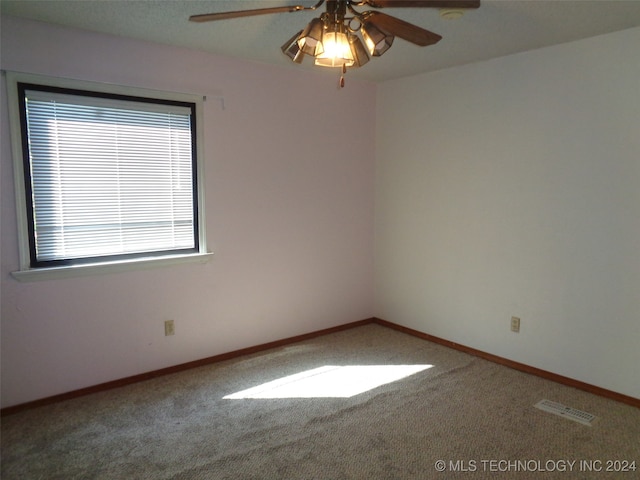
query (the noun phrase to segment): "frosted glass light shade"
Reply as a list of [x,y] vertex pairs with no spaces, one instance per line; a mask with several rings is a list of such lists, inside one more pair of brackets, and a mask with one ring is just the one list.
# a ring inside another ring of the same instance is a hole
[[316,65],[332,67],[352,66],[355,62],[353,54],[346,33],[338,31],[328,31],[324,33],[322,41],[324,48],[324,52],[316,57],[315,63]]
[[324,24],[322,20],[318,18],[315,18],[308,24],[298,38],[297,42],[298,46],[302,52],[308,55],[315,56],[320,55],[325,50],[322,42],[323,36]]
[[395,37],[381,30],[373,24],[365,22],[362,27],[362,35],[369,52],[373,56],[380,56],[386,52],[391,46]]

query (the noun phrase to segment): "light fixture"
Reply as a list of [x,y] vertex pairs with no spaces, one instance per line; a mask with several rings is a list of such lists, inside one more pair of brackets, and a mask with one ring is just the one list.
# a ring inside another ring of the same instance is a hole
[[315,64],[320,66],[337,67],[348,67],[353,66],[355,62],[350,43],[349,43],[344,24],[340,23],[334,23],[327,26],[323,34],[322,41],[324,48],[324,52],[315,57]]
[[303,31],[299,31],[281,47],[284,54],[291,58],[292,62],[301,64],[304,58],[304,53],[300,48],[298,44],[298,39]]
[[354,65],[352,66],[358,67],[362,66],[367,63],[370,59],[368,52],[360,38],[356,34],[350,33],[348,35],[348,40],[350,44],[351,51],[353,55],[354,59]]
[[[318,18],[314,18],[303,30],[295,35],[282,46],[282,51],[296,63],[301,63],[304,54],[314,57],[316,65],[334,67],[358,67],[364,65],[370,60],[370,56],[382,56],[393,44],[394,36],[368,20],[367,13],[361,15],[351,9],[355,16],[345,19],[346,9],[346,4],[335,0],[327,0],[327,11]],[[364,43],[357,33],[362,35]],[[351,26],[355,20],[356,26]]]
[[373,24],[368,22],[365,20],[361,28],[363,37],[370,54],[373,56],[380,56],[386,52],[393,44],[394,36],[384,31]]
[[297,43],[300,49],[303,53],[314,57],[323,53],[324,49],[322,41],[324,28],[324,22],[319,18],[315,18],[308,24],[297,39]]
[[[341,67],[343,76],[348,67],[359,67],[367,63],[370,59],[370,55],[379,56],[386,52],[392,45],[394,36],[368,20],[370,12],[361,14],[356,11],[346,1],[326,0],[327,10],[319,18],[315,18],[301,31],[288,40],[281,48],[284,54],[288,56],[294,62],[300,64],[306,55],[313,57],[315,65],[330,67]],[[353,13],[354,17],[346,17],[347,7]],[[340,76],[340,86],[344,86],[344,77]],[[362,35],[364,42],[358,34]]]

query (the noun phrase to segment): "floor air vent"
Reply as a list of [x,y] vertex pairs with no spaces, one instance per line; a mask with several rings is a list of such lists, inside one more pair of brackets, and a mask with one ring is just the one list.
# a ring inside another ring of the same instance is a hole
[[589,426],[591,426],[597,417],[589,413],[565,406],[565,405],[545,399],[534,405],[537,408],[546,412],[554,414],[577,422]]

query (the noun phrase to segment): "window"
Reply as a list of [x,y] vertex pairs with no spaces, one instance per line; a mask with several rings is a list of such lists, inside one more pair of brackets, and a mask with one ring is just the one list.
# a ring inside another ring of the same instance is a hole
[[129,264],[152,259],[180,259],[205,253],[201,208],[203,199],[199,177],[197,119],[198,102],[181,95],[164,94],[159,97],[147,94],[114,92],[112,87],[79,88],[60,85],[66,82],[29,82],[16,78],[7,84],[17,92],[17,114],[19,121],[19,149],[22,165],[16,164],[20,183],[19,214],[23,222],[22,270],[48,270],[72,267]]

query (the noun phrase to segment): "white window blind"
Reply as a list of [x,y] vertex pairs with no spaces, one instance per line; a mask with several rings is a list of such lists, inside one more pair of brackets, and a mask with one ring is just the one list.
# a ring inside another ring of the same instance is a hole
[[157,102],[64,93],[27,88],[23,91],[29,168],[28,180],[31,197],[30,237],[32,262],[38,266],[116,256],[135,256],[165,254],[198,249],[196,184],[192,126],[193,108],[175,102]]

